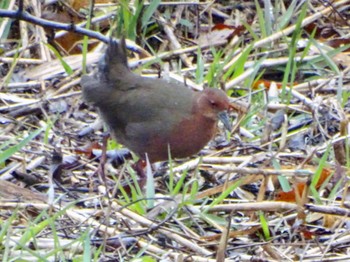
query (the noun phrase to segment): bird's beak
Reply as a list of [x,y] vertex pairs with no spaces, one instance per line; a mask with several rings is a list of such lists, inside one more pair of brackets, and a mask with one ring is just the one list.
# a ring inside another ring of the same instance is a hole
[[218,117],[221,122],[223,123],[225,128],[226,128],[230,133],[232,129],[232,125],[231,125],[229,117],[227,111],[222,111],[218,113]]

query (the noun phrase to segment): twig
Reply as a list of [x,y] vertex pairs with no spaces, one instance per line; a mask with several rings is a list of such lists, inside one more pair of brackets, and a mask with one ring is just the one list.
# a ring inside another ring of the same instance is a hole
[[[0,9],[0,17],[5,17],[27,22],[44,27],[58,30],[62,30],[72,32],[90,37],[101,41],[108,44],[110,38],[98,32],[79,27],[74,24],[69,24],[65,23],[55,22],[37,17],[32,15],[25,11],[21,11],[21,9],[15,11]],[[127,48],[134,52],[140,53],[141,48],[140,48],[135,45],[131,45],[127,42]],[[117,42],[120,41],[116,39]]]
[[73,24],[71,24],[55,22],[48,20],[36,17],[32,15],[25,11],[21,12],[20,8],[18,11],[12,11],[8,10],[0,9],[0,17],[6,17],[18,20],[22,20],[31,23],[44,27],[72,32],[73,32],[91,37],[102,41],[108,44],[109,38],[98,32],[79,27]]

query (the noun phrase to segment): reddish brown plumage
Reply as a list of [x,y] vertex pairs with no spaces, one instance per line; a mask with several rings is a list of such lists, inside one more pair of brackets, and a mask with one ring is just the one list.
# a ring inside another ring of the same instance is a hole
[[183,158],[194,154],[203,148],[214,135],[219,117],[223,120],[225,127],[229,127],[227,112],[229,108],[229,100],[223,91],[216,89],[206,89],[201,92],[195,92],[182,85],[170,83],[160,79],[145,78],[131,72],[127,66],[125,47],[125,41],[121,40],[120,45],[111,40],[104,57],[100,61],[98,73],[92,76],[83,76],[81,82],[85,99],[99,108],[101,114],[118,141],[143,158],[146,152],[151,162],[168,160],[168,148],[170,147],[171,156],[175,158]]

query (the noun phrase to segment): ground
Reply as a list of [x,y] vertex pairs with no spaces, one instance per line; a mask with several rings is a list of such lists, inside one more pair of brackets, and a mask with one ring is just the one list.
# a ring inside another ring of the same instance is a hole
[[[4,0],[0,5],[0,177],[0,256],[3,261],[250,261],[346,261],[350,259],[348,183],[349,151],[349,18],[350,1],[327,2],[323,1],[244,1],[178,2],[150,1],[152,3],[96,1],[93,9],[84,1],[59,1],[45,5],[33,0],[25,1],[21,10],[21,1]],[[81,95],[80,76],[95,70],[110,34],[118,39],[123,34],[127,39],[130,67],[138,74],[148,77],[161,77],[175,82],[183,82],[191,89],[220,88],[229,96],[233,109],[230,113],[233,129],[228,133],[219,123],[217,135],[199,154],[186,159],[176,159],[143,168],[148,179],[143,179],[135,169],[138,157],[127,152],[124,159],[112,156],[116,149],[125,149],[112,138],[95,108],[84,101]],[[82,32],[79,26],[90,29]]]

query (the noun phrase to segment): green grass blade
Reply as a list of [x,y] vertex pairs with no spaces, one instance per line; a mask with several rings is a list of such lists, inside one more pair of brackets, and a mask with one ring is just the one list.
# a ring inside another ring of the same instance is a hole
[[74,71],[72,69],[64,60],[60,54],[54,47],[49,44],[47,44],[47,47],[54,53],[57,58],[61,63],[61,64],[63,67],[66,73],[69,75],[73,74]]
[[38,129],[30,134],[17,144],[3,151],[0,155],[0,163],[2,163],[12,156],[14,154],[20,150],[25,146],[33,139],[46,129],[46,127],[41,127],[43,128]]
[[152,2],[151,0],[149,5],[145,10],[141,20],[142,22],[142,28],[145,29],[149,23],[149,21],[157,9],[159,5],[162,2],[159,0],[153,0]]

